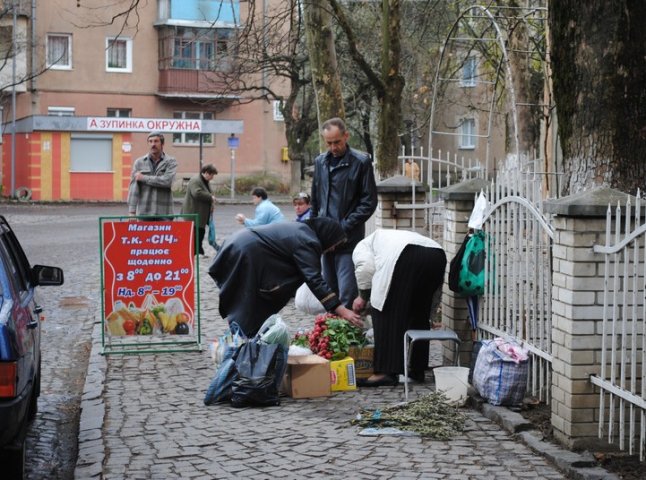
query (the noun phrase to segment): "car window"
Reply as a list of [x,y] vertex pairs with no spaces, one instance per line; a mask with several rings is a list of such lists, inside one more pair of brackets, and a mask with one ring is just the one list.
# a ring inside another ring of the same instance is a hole
[[11,231],[5,231],[0,236],[0,254],[3,258],[3,262],[6,266],[10,282],[14,283],[21,297],[29,289],[28,263],[25,269],[26,258],[23,251],[17,243],[17,240]]

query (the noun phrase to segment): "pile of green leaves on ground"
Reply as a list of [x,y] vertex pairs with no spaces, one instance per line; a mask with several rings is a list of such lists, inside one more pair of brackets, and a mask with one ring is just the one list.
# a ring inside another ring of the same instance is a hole
[[457,407],[449,404],[446,396],[441,392],[434,392],[410,402],[391,406],[378,410],[362,410],[358,416],[350,423],[366,428],[395,428],[401,430],[416,432],[422,436],[438,440],[446,440],[463,431],[466,417]]

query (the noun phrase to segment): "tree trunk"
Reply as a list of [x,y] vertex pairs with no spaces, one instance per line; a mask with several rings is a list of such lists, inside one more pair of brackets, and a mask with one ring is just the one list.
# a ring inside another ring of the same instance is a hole
[[[509,37],[509,57],[513,79],[513,84],[515,92],[518,127],[518,148],[520,154],[532,159],[534,151],[538,150],[538,143],[540,128],[541,113],[540,106],[542,91],[542,76],[540,71],[536,72],[532,67],[532,61],[536,60],[527,52],[532,49],[527,23],[518,18],[511,26],[511,31]],[[521,7],[520,2],[513,0],[508,3],[513,8]],[[508,145],[513,146],[513,139],[508,139]],[[510,127],[509,132],[514,132]]]
[[404,79],[400,72],[401,50],[400,36],[401,14],[401,0],[382,0],[382,32],[383,36],[382,53],[382,79],[384,86],[382,95],[379,97],[380,113],[378,120],[377,161],[378,170],[382,178],[396,174],[398,170],[398,156],[400,149],[399,131],[402,123],[401,105],[402,93],[404,86]]
[[549,14],[554,92],[558,113],[558,125],[563,153],[564,176],[562,186],[562,194],[571,194],[593,186],[607,186],[634,194],[638,188],[646,187],[646,163],[642,160],[646,152],[646,61],[646,3],[627,0],[612,2],[582,2],[574,0],[549,1]]
[[336,57],[336,52],[331,22],[331,15],[325,7],[328,3],[323,0],[311,0],[303,3],[307,44],[309,52],[310,65],[317,104],[319,124],[332,117],[344,118],[345,114],[341,86]]

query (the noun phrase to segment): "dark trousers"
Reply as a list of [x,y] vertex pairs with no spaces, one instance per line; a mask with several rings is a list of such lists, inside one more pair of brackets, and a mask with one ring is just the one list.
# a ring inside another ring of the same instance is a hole
[[198,249],[199,254],[204,254],[203,242],[205,235],[206,230],[205,227],[199,227],[198,230],[198,245],[199,251]]
[[[403,352],[403,339],[405,331],[411,329],[429,329],[433,295],[437,288],[442,288],[446,265],[446,256],[444,250],[414,245],[407,245],[397,261],[388,293],[382,312],[372,308],[372,317],[375,337],[374,368],[375,373],[400,374],[404,373]],[[422,372],[429,366],[429,342],[421,342],[414,345],[409,366],[412,372]]]

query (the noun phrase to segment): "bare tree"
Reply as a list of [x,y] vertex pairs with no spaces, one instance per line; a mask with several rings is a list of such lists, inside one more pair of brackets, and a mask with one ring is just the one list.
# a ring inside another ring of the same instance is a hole
[[338,117],[345,118],[345,113],[340,79],[337,62],[334,32],[330,13],[325,0],[310,0],[303,2],[303,8],[305,19],[305,30],[309,55],[309,59],[317,105],[319,124],[332,117]]
[[[32,59],[28,58],[27,54],[34,47],[30,45],[31,40],[28,36],[28,29],[20,27],[27,15],[28,10],[21,6],[20,2],[4,2],[0,7],[0,95],[5,96],[16,88],[24,91],[30,81],[41,75],[48,69],[44,63],[40,65],[31,65]],[[17,21],[14,26],[14,13]]]
[[336,20],[347,38],[349,53],[355,64],[363,73],[378,99],[379,110],[377,120],[377,145],[376,149],[377,167],[382,176],[388,176],[397,172],[397,159],[399,152],[399,133],[401,125],[401,107],[402,93],[405,82],[400,70],[401,50],[400,34],[401,24],[401,0],[382,0],[381,9],[381,50],[378,68],[374,68],[369,61],[359,49],[359,41],[354,34],[352,24],[347,15],[345,10],[337,0],[328,0]]

